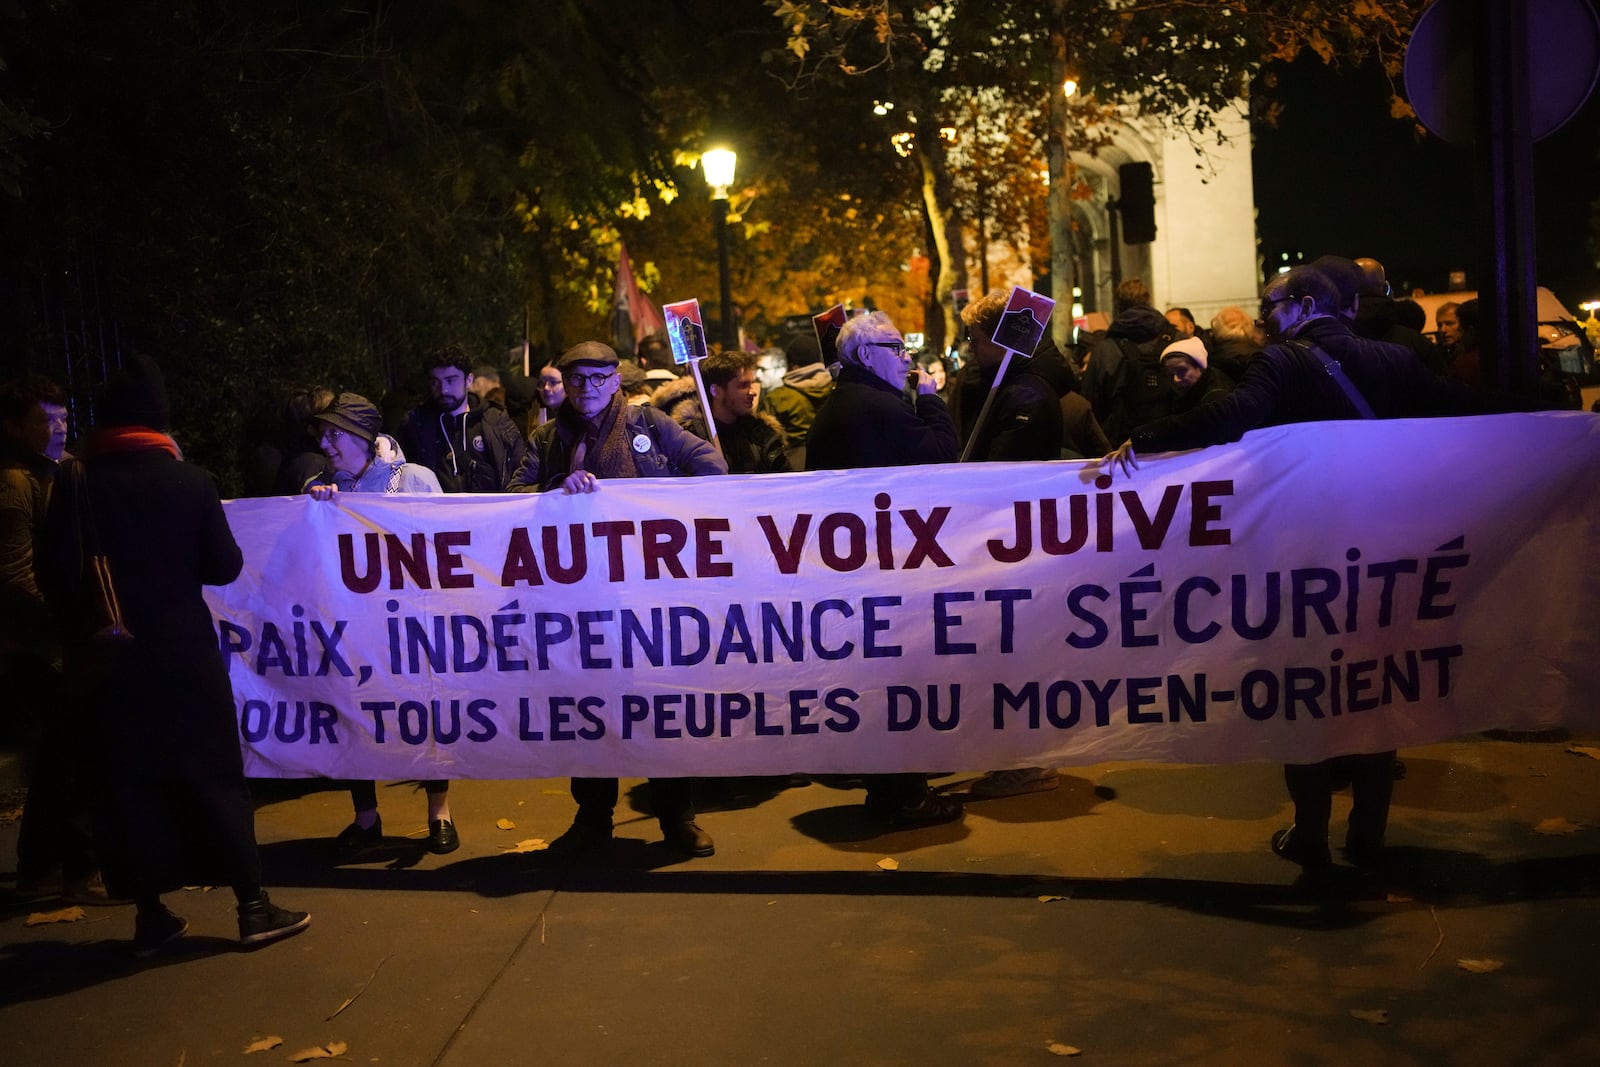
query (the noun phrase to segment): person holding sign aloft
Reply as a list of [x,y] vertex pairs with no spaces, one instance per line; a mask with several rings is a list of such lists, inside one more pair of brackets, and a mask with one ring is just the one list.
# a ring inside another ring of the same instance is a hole
[[[1037,312],[1030,298],[1046,299],[1019,289],[1015,313],[1007,315],[1013,296],[998,289],[964,307],[960,315],[970,331],[973,360],[963,367],[955,382],[956,418],[965,445],[964,462],[1051,460],[1060,459],[1063,415],[1055,388],[1037,372],[1032,357],[1054,305]],[[968,788],[974,797],[997,798],[1056,789],[1059,779],[1053,768],[1033,766],[990,771]]]

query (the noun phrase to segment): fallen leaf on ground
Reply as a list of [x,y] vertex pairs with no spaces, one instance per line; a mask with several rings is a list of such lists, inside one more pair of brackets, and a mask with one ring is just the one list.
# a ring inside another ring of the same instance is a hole
[[1600,759],[1600,748],[1589,746],[1578,746],[1570,746],[1565,750],[1570,754],[1584,756],[1593,759]]
[[301,1063],[317,1059],[331,1059],[341,1056],[348,1051],[348,1043],[342,1042],[332,1042],[325,1046],[303,1049],[289,1056],[290,1062]]
[[258,1039],[252,1042],[243,1049],[243,1054],[250,1054],[259,1052],[268,1051],[279,1046],[283,1043],[283,1039],[276,1035]]
[[521,840],[512,846],[501,846],[502,850],[509,854],[518,853],[528,853],[548,849],[548,842],[540,838]]
[[1384,1009],[1352,1009],[1350,1013],[1356,1019],[1378,1025],[1386,1025],[1389,1020],[1389,1012]]
[[510,830],[516,828],[516,823],[509,819],[503,817],[497,820],[496,826],[502,830]]
[[78,906],[72,906],[54,911],[31,913],[25,921],[24,925],[30,927],[57,923],[74,922],[79,921],[85,918],[85,912],[83,908]]
[[1558,835],[1576,832],[1583,828],[1562,817],[1553,817],[1539,822],[1533,828],[1534,832],[1546,835]]
[[1068,1057],[1077,1056],[1082,1054],[1082,1049],[1059,1042],[1052,1042],[1047,1045],[1047,1051],[1058,1056]]
[[897,870],[900,865],[895,859],[887,857],[878,861],[876,865],[879,869],[887,871]]
[[1500,969],[1504,966],[1503,961],[1492,959],[1457,959],[1457,967],[1470,973],[1479,974],[1491,973]]
[[1036,899],[1042,903],[1065,900],[1070,898],[1064,895],[1041,895]]

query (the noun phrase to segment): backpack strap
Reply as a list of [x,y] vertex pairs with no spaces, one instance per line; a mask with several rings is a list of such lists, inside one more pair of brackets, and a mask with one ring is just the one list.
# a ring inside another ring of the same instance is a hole
[[1317,346],[1306,341],[1290,340],[1288,344],[1313,356],[1320,362],[1330,377],[1341,390],[1362,419],[1372,419],[1376,417],[1374,411],[1337,361]]

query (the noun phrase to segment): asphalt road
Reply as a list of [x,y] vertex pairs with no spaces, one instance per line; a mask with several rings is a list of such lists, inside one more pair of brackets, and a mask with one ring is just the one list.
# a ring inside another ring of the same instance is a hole
[[[389,841],[359,864],[336,865],[327,839],[349,820],[346,794],[307,782],[261,784],[258,832],[275,900],[314,913],[307,933],[251,953],[236,950],[231,893],[196,888],[168,898],[192,928],[175,949],[146,962],[130,956],[131,907],[88,908],[80,921],[27,927],[24,920],[57,904],[12,905],[0,913],[0,1064],[284,1064],[295,1051],[344,1042],[338,1062],[403,1065],[562,1064],[1002,1064],[1055,1062],[1074,1048],[1091,1064],[1590,1064],[1600,1062],[1594,991],[1600,976],[1600,746],[1593,740],[1471,740],[1406,751],[1391,824],[1392,868],[1376,877],[1344,867],[1311,884],[1266,847],[1289,813],[1278,767],[1109,764],[1063,769],[1057,791],[971,804],[962,824],[874,837],[860,816],[860,792],[839,781],[738,793],[700,819],[717,840],[716,857],[684,862],[663,851],[649,815],[619,810],[619,840],[607,862],[562,869],[516,844],[559,834],[574,811],[563,781],[459,782],[451,793],[464,847],[446,858],[422,852],[424,800],[412,782],[379,788]],[[14,856],[15,821],[0,825],[0,853]],[[283,1044],[245,1056],[246,1045],[269,1036]],[[939,780],[959,795],[971,774]],[[1348,799],[1335,799],[1336,836]]]

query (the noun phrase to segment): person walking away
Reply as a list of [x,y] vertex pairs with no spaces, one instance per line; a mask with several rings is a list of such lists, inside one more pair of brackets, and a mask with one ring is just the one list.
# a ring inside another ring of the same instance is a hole
[[[110,894],[135,901],[134,952],[148,956],[182,936],[189,924],[166,908],[160,895],[186,885],[229,884],[236,897],[240,943],[251,948],[301,932],[311,916],[277,906],[263,889],[252,802],[245,782],[233,694],[202,586],[229,584],[241,573],[243,561],[211,477],[185,461],[169,434],[169,407],[162,373],[149,357],[135,354],[108,382],[101,408],[102,422],[87,439],[81,460],[64,464],[46,517],[37,573],[48,605],[63,625],[66,663],[91,758],[96,842]],[[92,555],[105,556],[125,622],[123,641],[102,638],[84,572]]]

